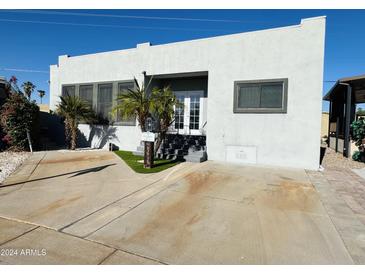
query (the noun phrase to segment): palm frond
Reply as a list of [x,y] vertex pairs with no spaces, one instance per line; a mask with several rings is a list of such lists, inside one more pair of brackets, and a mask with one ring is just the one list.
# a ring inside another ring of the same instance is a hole
[[132,116],[136,116],[143,132],[144,130],[145,119],[150,115],[150,111],[151,101],[147,93],[147,91],[143,83],[140,86],[136,78],[134,78],[135,85],[133,89],[129,88],[122,94],[117,97],[117,104],[112,108],[112,112],[113,116],[120,116],[123,118],[129,118]]

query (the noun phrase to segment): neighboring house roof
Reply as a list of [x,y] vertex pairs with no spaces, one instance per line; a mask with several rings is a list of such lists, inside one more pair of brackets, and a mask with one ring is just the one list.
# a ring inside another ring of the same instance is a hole
[[0,84],[4,84],[3,85],[7,83],[6,78],[2,76],[0,76]]
[[10,85],[10,90],[13,92],[17,92],[16,91],[12,85],[11,86],[10,84],[5,77],[1,76],[0,77],[0,105],[2,105],[8,97],[8,95],[6,91],[9,86],[7,85]]
[[6,98],[5,87],[5,86],[7,82],[5,77],[0,76],[0,99],[2,100]]
[[355,103],[365,103],[365,74],[357,76],[347,77],[346,77],[338,79],[334,86],[331,88],[323,98],[324,100],[329,101],[333,100],[336,97],[345,92],[347,88],[347,86],[342,84],[348,84],[351,86],[353,95],[354,95],[354,99]]

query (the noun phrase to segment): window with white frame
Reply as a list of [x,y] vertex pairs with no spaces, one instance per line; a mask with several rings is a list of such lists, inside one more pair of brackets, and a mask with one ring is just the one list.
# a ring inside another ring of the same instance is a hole
[[175,106],[175,116],[174,121],[175,125],[175,129],[183,129],[184,127],[184,98],[186,97],[182,96],[176,95],[176,100],[181,104],[177,106]]
[[234,113],[287,113],[287,93],[288,79],[272,79],[270,80],[246,81],[236,81],[234,87]]
[[199,120],[200,114],[199,116],[200,108],[200,96],[194,96],[194,95],[190,97],[190,118],[189,129],[199,130]]

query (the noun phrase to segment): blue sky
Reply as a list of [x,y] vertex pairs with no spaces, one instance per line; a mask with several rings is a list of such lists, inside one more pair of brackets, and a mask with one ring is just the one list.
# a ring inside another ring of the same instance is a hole
[[[48,72],[50,64],[56,64],[59,55],[68,54],[70,56],[135,47],[137,43],[149,41],[153,44],[159,44],[262,29],[299,24],[301,19],[314,16],[327,15],[324,81],[333,81],[346,76],[357,75],[365,73],[365,36],[363,32],[365,28],[365,10],[58,10],[56,12],[105,14],[118,16],[85,16],[66,14],[61,15],[46,11],[38,12],[25,12],[0,10],[0,26],[2,39],[0,45],[0,75],[9,78],[12,74],[18,77],[20,83],[28,80],[34,83],[38,88],[46,91],[46,96],[42,101],[48,104],[49,83],[49,76]],[[323,82],[323,93],[327,92],[333,84],[332,82]],[[28,72],[12,71],[8,69],[18,69],[33,70],[42,72]],[[328,104],[323,102],[323,110],[328,110]],[[33,98],[38,100],[38,95],[34,94]],[[179,21],[175,18],[186,18]],[[41,21],[47,24],[35,23]],[[108,25],[108,27],[94,25]],[[161,19],[167,17],[171,19]],[[81,26],[76,24],[86,24]]]

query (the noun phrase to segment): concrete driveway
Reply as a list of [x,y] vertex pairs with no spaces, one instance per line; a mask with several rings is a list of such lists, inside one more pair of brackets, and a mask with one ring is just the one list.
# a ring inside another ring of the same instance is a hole
[[322,203],[319,195],[309,180],[305,170],[279,169],[221,164],[207,161],[201,164],[183,163],[161,173],[145,175],[136,174],[117,157],[113,153],[97,151],[87,152],[59,152],[37,153],[0,188],[0,250],[20,251],[30,249],[37,251],[42,255],[0,256],[1,263],[20,264],[231,264],[350,264],[354,262]]

